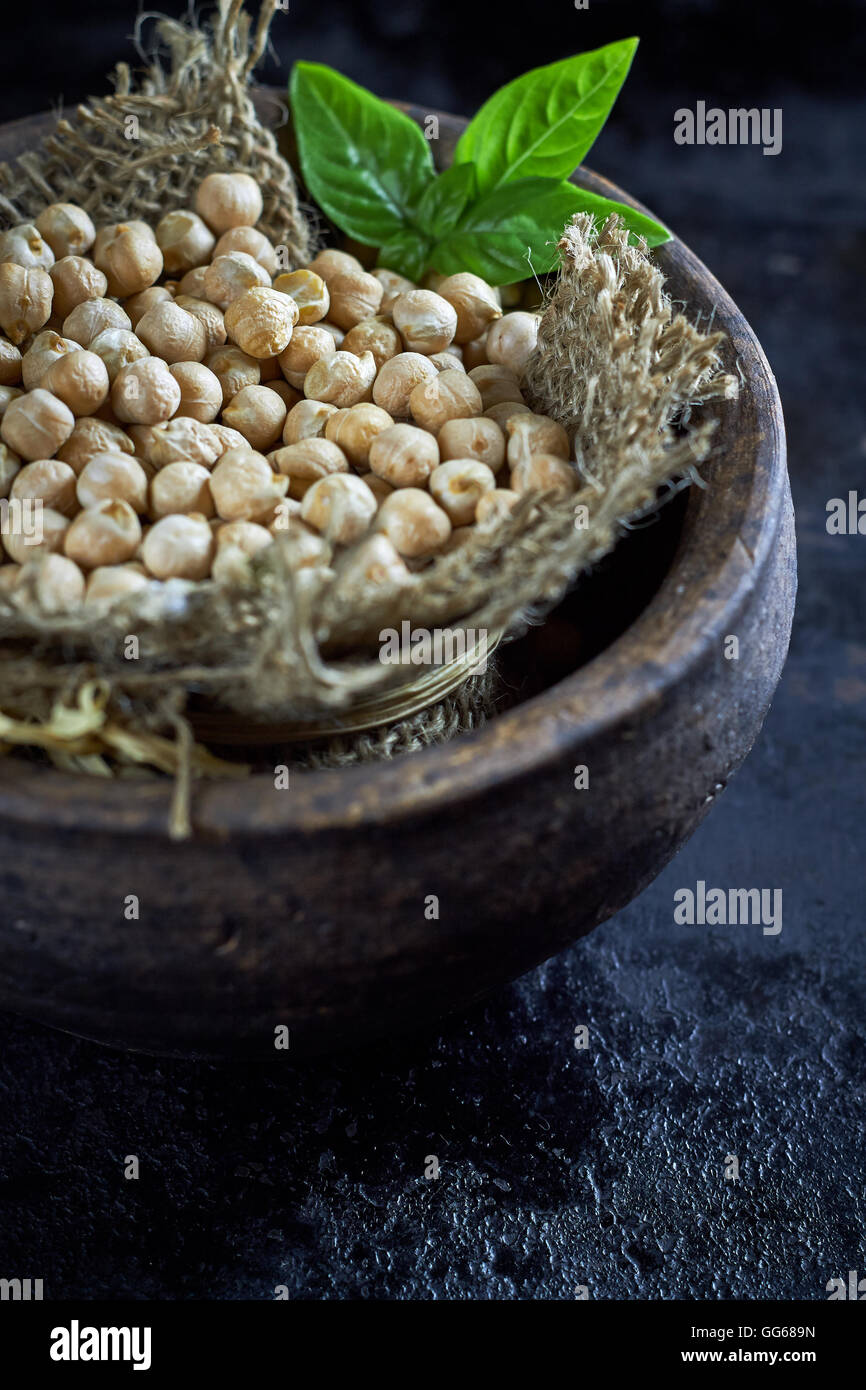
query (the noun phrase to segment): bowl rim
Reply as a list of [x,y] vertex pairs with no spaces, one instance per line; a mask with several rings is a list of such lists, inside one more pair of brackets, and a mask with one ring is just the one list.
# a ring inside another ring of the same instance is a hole
[[[291,778],[288,794],[275,795],[273,774],[259,773],[234,782],[195,782],[193,802],[193,840],[303,831],[308,833],[356,829],[361,825],[384,825],[445,811],[455,799],[468,802],[505,788],[619,726],[629,728],[704,661],[733,626],[768,563],[781,523],[785,503],[786,445],[781,405],[775,379],[756,336],[724,288],[686,245],[676,237],[655,253],[681,298],[684,286],[712,312],[714,325],[727,332],[741,380],[739,397],[707,409],[718,417],[717,444],[702,471],[712,493],[692,487],[679,546],[661,585],[640,615],[614,642],[577,671],[469,734],[394,759],[338,769],[305,771]],[[172,783],[93,779],[4,758],[0,762],[0,818],[56,829],[166,837]],[[572,178],[592,191],[648,210],[618,186],[582,166]],[[746,425],[739,453],[746,463],[734,488],[725,487],[725,458]],[[4,126],[22,128],[37,117]]]

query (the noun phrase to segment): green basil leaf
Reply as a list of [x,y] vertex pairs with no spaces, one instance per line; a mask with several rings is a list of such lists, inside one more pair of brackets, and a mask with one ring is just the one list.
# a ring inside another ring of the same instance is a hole
[[416,282],[420,281],[427,267],[433,244],[431,240],[424,238],[416,231],[409,231],[394,238],[381,246],[377,263],[379,267],[393,270]]
[[558,261],[557,244],[564,226],[574,211],[578,211],[579,190],[567,182],[538,178],[523,180],[492,190],[471,206],[454,230],[436,244],[431,257],[431,265],[439,273],[450,274],[468,270],[497,285],[527,278],[534,271],[541,274],[551,270]]
[[471,162],[459,165],[452,165],[436,177],[427,187],[413,213],[414,222],[433,238],[441,238],[451,231],[464,213],[468,204],[475,194],[475,166]]
[[416,122],[324,64],[297,62],[290,79],[290,94],[301,168],[308,191],[330,219],[348,235],[365,244],[379,245],[405,232],[411,225],[408,209],[417,204],[435,173],[429,144]]
[[629,231],[632,244],[637,237],[642,237],[651,249],[672,239],[672,233],[665,227],[650,217],[623,203],[600,196],[577,187],[578,200],[573,210],[591,214],[600,228],[611,214],[618,214]]
[[561,180],[569,177],[585,157],[605,123],[630,67],[639,40],[631,38],[530,71],[503,87],[488,100],[468,126],[457,145],[454,163],[476,163],[479,191],[484,192],[509,182],[539,176]]

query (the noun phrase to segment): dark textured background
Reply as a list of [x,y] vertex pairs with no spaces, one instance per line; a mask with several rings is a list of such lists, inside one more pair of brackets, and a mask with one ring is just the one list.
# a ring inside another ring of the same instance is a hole
[[[866,438],[863,404],[866,220],[863,168],[864,4],[830,2],[802,9],[736,0],[667,0],[653,5],[594,0],[585,14],[565,0],[518,9],[469,0],[458,6],[293,0],[276,33],[284,71],[294,55],[331,62],[378,91],[469,114],[497,84],[529,66],[633,32],[644,38],[634,74],[589,162],[651,204],[712,267],[756,328],[779,378],[787,419],[800,544],[801,594],[789,665],[759,744],[700,832],[641,899],[589,938],[440,1032],[299,1071],[286,1064],[255,1070],[122,1057],[11,1018],[0,1019],[0,1275],[44,1277],[47,1297],[269,1298],[281,1282],[297,1297],[570,1297],[579,1282],[598,1298],[824,1297],[828,1278],[866,1264],[864,1184],[864,785],[866,649],[863,620],[866,537],[827,537],[825,501],[863,484]],[[82,98],[122,49],[124,6],[42,4],[3,41],[0,119]],[[711,103],[784,107],[784,153],[774,160],[753,149],[683,150],[672,143],[673,110],[703,97]],[[672,924],[673,892],[702,878],[712,885],[782,887],[785,927],[776,939],[755,928],[683,928]],[[741,1185],[722,1181],[726,1154],[740,1156]],[[141,1157],[140,1181],[122,1180],[124,1155]],[[589,1024],[590,1050],[574,1051],[573,1029]],[[421,1176],[430,1154],[442,1164],[437,1182]]]

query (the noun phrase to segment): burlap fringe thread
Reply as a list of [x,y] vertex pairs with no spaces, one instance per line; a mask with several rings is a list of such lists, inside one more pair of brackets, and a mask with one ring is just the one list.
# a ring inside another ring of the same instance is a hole
[[[358,698],[405,681],[405,674],[378,661],[377,633],[408,618],[413,627],[515,630],[554,604],[578,575],[611,550],[625,526],[657,506],[659,489],[676,487],[708,455],[714,421],[681,425],[690,407],[735,394],[737,379],[721,372],[719,352],[724,335],[703,333],[674,311],[660,271],[613,217],[599,233],[589,216],[578,215],[558,243],[563,265],[544,314],[526,385],[533,408],[561,420],[573,441],[581,483],[577,495],[524,498],[495,532],[476,531],[465,546],[409,577],[403,592],[384,601],[359,574],[350,551],[335,570],[295,570],[290,539],[283,539],[256,558],[253,585],[235,591],[211,582],[192,586],[175,581],[93,618],[36,612],[26,585],[0,601],[0,706],[16,725],[14,741],[0,727],[0,741],[37,743],[64,765],[95,771],[102,752],[122,761],[167,767],[178,775],[173,833],[189,831],[188,786],[193,772],[220,775],[223,767],[193,743],[183,714],[190,690],[254,722],[336,718]],[[264,3],[255,29],[237,0],[223,0],[210,34],[165,20],[158,27],[172,58],[168,71],[155,59],[136,90],[124,64],[117,69],[117,94],[79,109],[76,124],[64,120],[42,150],[26,155],[17,170],[0,169],[0,208],[8,222],[31,216],[48,200],[81,201],[99,223],[135,215],[155,219],[171,206],[189,204],[192,187],[212,168],[246,169],[265,185],[264,228],[275,241],[291,246],[294,264],[306,260],[312,233],[299,208],[292,174],[256,116],[247,92],[250,73],[264,49],[275,2]],[[488,680],[392,732],[307,751],[306,765],[322,766],[409,750],[483,720],[494,698]],[[40,727],[58,729],[58,710],[82,711],[82,693],[96,690],[102,725],[88,730],[86,745],[64,752]],[[131,162],[122,123],[130,112],[139,115],[143,154]],[[139,659],[124,659],[124,639],[135,633]],[[575,527],[577,506],[586,507],[586,527]],[[164,747],[173,731],[175,756]]]

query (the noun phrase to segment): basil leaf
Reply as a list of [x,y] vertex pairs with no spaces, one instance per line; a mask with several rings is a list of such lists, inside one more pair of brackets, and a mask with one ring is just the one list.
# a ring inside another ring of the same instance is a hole
[[456,225],[475,193],[475,166],[471,162],[460,165],[453,165],[441,173],[426,189],[413,213],[413,218],[418,226],[435,238],[443,237]]
[[429,144],[416,122],[324,64],[297,62],[290,79],[290,94],[302,173],[310,195],[341,230],[364,244],[379,245],[406,231],[411,225],[408,209],[419,201],[435,173]]
[[479,192],[484,192],[506,183],[531,177],[568,178],[584,158],[602,128],[630,67],[639,40],[631,38],[530,71],[500,89],[487,101],[468,126],[457,145],[454,163],[476,163]]
[[599,228],[612,213],[618,214],[629,231],[632,244],[637,236],[642,237],[651,249],[672,239],[672,233],[665,227],[650,217],[625,204],[592,193],[580,188],[575,188],[578,199],[573,211],[592,214]]
[[523,180],[492,190],[471,206],[454,230],[436,244],[431,257],[431,265],[439,273],[450,274],[468,270],[497,285],[527,278],[534,271],[539,274],[552,270],[558,259],[557,246],[563,227],[574,211],[578,211],[579,190],[567,182],[539,178]]
[[421,280],[427,267],[433,243],[416,231],[409,231],[398,236],[381,246],[377,263],[378,267],[391,269],[411,280],[417,282]]

